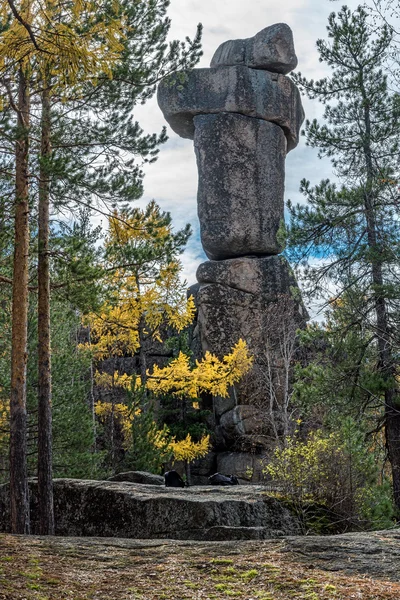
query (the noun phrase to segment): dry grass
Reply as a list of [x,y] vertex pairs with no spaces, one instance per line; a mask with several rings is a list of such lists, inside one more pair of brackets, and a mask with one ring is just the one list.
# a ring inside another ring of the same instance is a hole
[[246,545],[202,544],[184,545],[171,542],[144,547],[120,547],[98,541],[92,545],[81,540],[42,538],[0,535],[0,600],[225,600],[231,598],[246,600],[341,600],[359,599],[366,600],[400,600],[400,583],[350,576],[340,572],[329,573],[297,562],[294,555],[284,551],[284,544],[279,541]]

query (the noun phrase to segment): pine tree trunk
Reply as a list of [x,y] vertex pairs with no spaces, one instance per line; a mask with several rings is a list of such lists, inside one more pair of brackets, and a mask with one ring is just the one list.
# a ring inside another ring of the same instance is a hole
[[367,179],[364,194],[364,208],[366,220],[368,245],[371,251],[371,277],[373,286],[380,371],[385,381],[384,399],[386,444],[392,472],[393,497],[396,506],[400,511],[400,406],[395,375],[393,352],[386,302],[384,295],[384,280],[380,245],[378,239],[378,230],[372,192],[375,172],[372,159],[371,130],[369,100],[361,79],[361,88],[364,105],[364,120],[365,126],[364,151]]
[[39,194],[38,247],[38,472],[38,494],[39,534],[44,535],[54,535],[54,516],[52,470],[52,425],[51,372],[50,337],[50,284],[49,261],[49,167],[48,162],[51,155],[50,132],[51,127],[50,116],[50,99],[49,90],[45,89],[42,94],[41,145],[41,160],[40,171]]
[[12,339],[11,366],[10,427],[10,493],[11,527],[12,533],[26,534],[30,533],[29,506],[29,499],[27,479],[27,431],[26,386],[27,342],[28,293],[29,224],[29,201],[28,168],[30,108],[28,83],[21,67],[18,76],[18,136],[15,153],[16,160],[15,181],[16,196],[15,207],[15,243],[13,269]]

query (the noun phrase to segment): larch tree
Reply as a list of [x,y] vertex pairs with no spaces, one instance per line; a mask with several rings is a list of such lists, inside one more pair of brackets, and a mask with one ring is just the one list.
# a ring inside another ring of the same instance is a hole
[[148,362],[146,348],[152,340],[163,341],[162,329],[168,326],[179,332],[192,321],[194,309],[193,300],[186,300],[186,287],[180,280],[180,264],[178,258],[183,249],[190,234],[190,226],[174,233],[170,215],[161,211],[156,202],[151,202],[145,209],[115,210],[109,221],[109,230],[105,241],[106,299],[99,309],[90,313],[84,321],[90,329],[91,349],[96,361],[107,359],[113,363],[113,374],[105,381],[105,374],[95,373],[95,380],[103,387],[109,387],[112,402],[96,408],[98,416],[101,412],[109,421],[110,453],[112,469],[116,468],[116,424],[123,421],[127,408],[116,400],[120,395],[120,389],[125,386],[125,379],[117,374],[116,364],[120,356],[136,356],[139,365],[140,381],[136,387],[141,388],[142,405],[139,410],[150,410],[146,387]]
[[[171,394],[183,400],[197,401],[202,391],[226,397],[228,388],[236,382],[250,369],[252,362],[245,343],[240,340],[230,353],[221,360],[207,352],[203,360],[195,362],[182,351],[163,368],[149,362],[149,342],[165,343],[167,337],[180,332],[192,322],[195,309],[192,296],[188,300],[186,285],[180,281],[181,264],[178,259],[190,234],[189,226],[174,233],[170,215],[161,211],[152,201],[145,209],[134,209],[116,212],[110,219],[108,235],[106,241],[106,267],[110,272],[108,282],[108,298],[100,308],[86,317],[85,322],[91,329],[90,348],[96,361],[114,358],[112,372],[106,369],[96,373],[97,385],[111,394],[111,401],[98,401],[95,411],[104,424],[109,420],[111,465],[114,470],[117,466],[115,446],[116,422],[122,430],[124,449],[129,452],[135,435],[136,423],[140,429],[141,413],[155,412],[155,400],[160,396]],[[193,442],[190,437],[185,440],[167,440],[166,451],[183,458],[188,465],[195,455],[199,457],[208,445],[207,435],[198,442]],[[138,360],[138,374],[121,373],[116,367],[118,357],[136,356]],[[133,391],[140,395],[141,403],[131,402],[131,407],[123,401],[123,389]],[[165,441],[161,430],[154,429],[152,417],[150,431]]]
[[332,69],[331,75],[319,81],[308,80],[299,73],[293,77],[303,92],[325,104],[324,123],[306,122],[306,136],[308,145],[319,149],[319,157],[328,156],[343,187],[325,180],[313,188],[307,180],[302,182],[301,189],[309,203],[305,205],[289,206],[291,217],[289,240],[292,256],[300,263],[307,264],[306,277],[314,293],[329,288],[338,299],[348,290],[357,288],[364,302],[354,306],[353,325],[363,319],[373,334],[377,358],[376,369],[382,379],[381,396],[384,408],[386,441],[392,473],[395,505],[400,509],[400,402],[397,378],[398,365],[397,352],[399,338],[395,320],[398,313],[400,297],[398,262],[400,248],[399,222],[397,216],[399,195],[397,182],[400,124],[400,105],[398,95],[390,93],[383,67],[390,48],[392,36],[390,28],[384,25],[372,34],[366,11],[360,7],[353,13],[344,6],[338,14],[332,13],[329,18],[328,33],[329,41],[318,40],[317,45],[321,60]]
[[87,319],[91,327],[94,342],[92,348],[98,358],[106,356],[121,356],[125,353],[138,356],[140,368],[141,385],[146,386],[148,366],[146,360],[145,346],[146,340],[151,338],[161,340],[161,328],[165,325],[172,326],[178,333],[192,321],[194,313],[193,299],[186,300],[186,286],[180,279],[181,266],[178,257],[182,252],[191,232],[190,225],[174,233],[170,214],[162,211],[153,200],[144,210],[138,208],[115,212],[109,220],[109,230],[106,242],[106,267],[110,274],[108,279],[109,297],[97,313],[90,314]]

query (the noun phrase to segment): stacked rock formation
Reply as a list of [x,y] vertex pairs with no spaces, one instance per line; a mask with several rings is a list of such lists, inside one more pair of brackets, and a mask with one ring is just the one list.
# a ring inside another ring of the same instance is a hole
[[262,371],[263,356],[270,327],[271,304],[287,306],[286,298],[296,305],[291,319],[300,324],[307,318],[294,276],[285,258],[279,255],[284,250],[284,183],[286,154],[296,146],[304,114],[298,89],[286,75],[297,65],[292,33],[286,24],[276,24],[262,30],[252,38],[225,42],[217,50],[211,62],[211,68],[195,69],[188,73],[180,73],[165,77],[158,89],[158,103],[172,129],[182,137],[194,140],[199,175],[198,206],[202,245],[210,261],[199,266],[197,273],[198,284],[192,288],[198,308],[196,333],[200,350],[225,355],[240,338],[245,339],[255,358],[255,370],[232,393],[229,399],[214,399],[214,405],[221,449],[247,450],[247,441],[262,447],[268,447],[268,432],[265,424],[263,403],[268,395]]

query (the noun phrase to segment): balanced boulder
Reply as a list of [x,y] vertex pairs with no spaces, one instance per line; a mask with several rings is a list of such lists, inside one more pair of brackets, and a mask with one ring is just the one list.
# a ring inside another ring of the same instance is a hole
[[250,38],[226,41],[218,47],[210,63],[210,67],[241,65],[245,65],[249,67],[283,74],[287,74],[297,66],[297,59],[294,48],[293,35],[289,26],[283,23],[278,23],[263,29],[254,36]]

